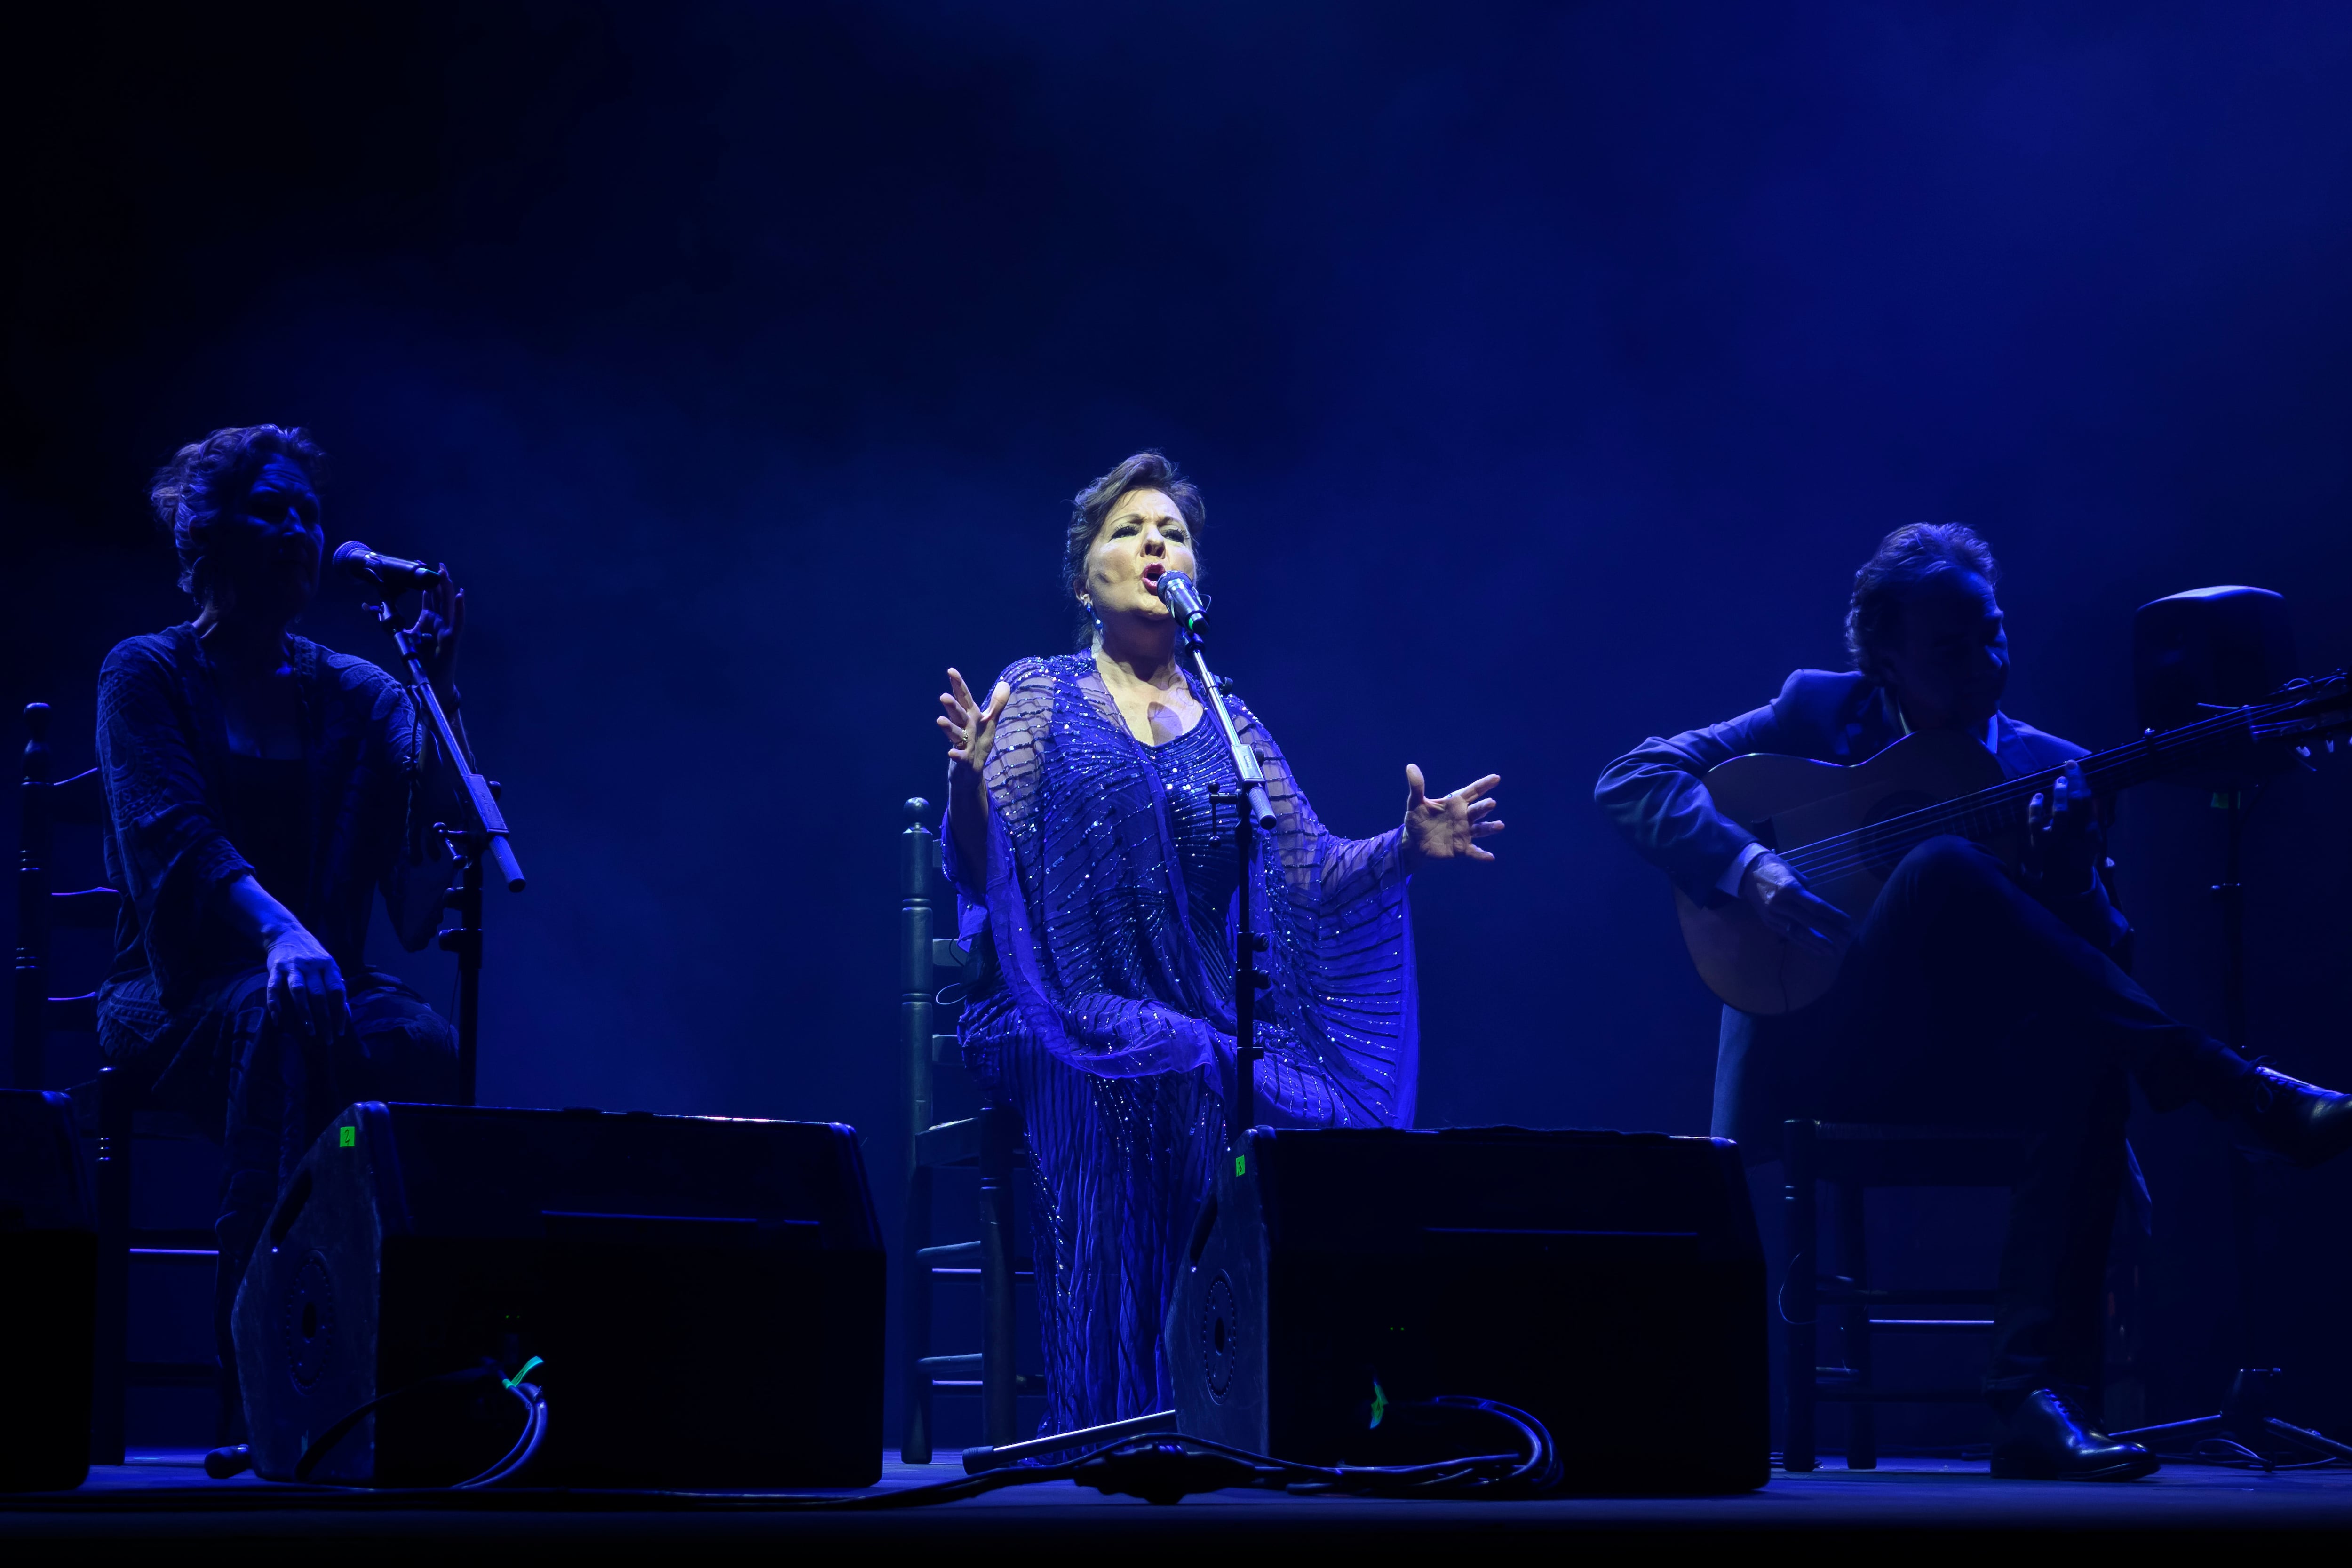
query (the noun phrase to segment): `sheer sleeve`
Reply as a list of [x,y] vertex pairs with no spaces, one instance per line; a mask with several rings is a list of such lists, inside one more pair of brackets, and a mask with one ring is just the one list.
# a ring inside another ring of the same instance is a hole
[[1265,768],[1277,826],[1263,847],[1259,885],[1265,912],[1258,926],[1268,934],[1274,1027],[1260,1027],[1262,1092],[1286,1113],[1318,1125],[1411,1125],[1417,1089],[1417,997],[1401,827],[1370,838],[1349,839],[1332,834],[1318,820],[1278,746],[1256,718],[1236,702],[1234,717]]
[[[1226,966],[1206,962],[1189,921],[1179,857],[1159,778],[1092,679],[1088,660],[1024,660],[1002,677],[1014,688],[984,773],[991,805],[986,868],[960,868],[951,842],[942,852],[963,901],[961,928],[968,937],[985,927],[1004,981],[1003,997],[965,1032],[967,1055],[1015,1037],[1087,1073],[1120,1079],[1212,1068],[1230,1085],[1237,1024]],[[1357,841],[1330,835],[1315,817],[1278,749],[1244,709],[1236,711],[1265,762],[1278,826],[1263,839],[1252,891],[1275,982],[1259,1014],[1263,1094],[1286,1114],[1320,1125],[1405,1125],[1412,1120],[1417,1055],[1411,944],[1398,833]]]
[[[988,863],[975,889],[949,834],[942,853],[961,897],[960,928],[968,937],[986,926],[1020,1033],[1074,1067],[1105,1077],[1139,1077],[1201,1067],[1218,1058],[1221,1036],[1202,1016],[1196,964],[1186,963],[1181,900],[1164,821],[1158,821],[1139,768],[1120,764],[1123,738],[1113,736],[1061,662],[1026,658],[999,677],[1013,688],[983,774],[990,800]],[[1233,1056],[1230,1033],[1222,1037],[1225,1061]]]
[[[1038,789],[1045,764],[1043,754],[1055,705],[1052,674],[1043,659],[1020,660],[1002,672],[997,679],[1013,689],[998,721],[994,742],[982,774],[988,800],[991,838],[1017,824],[1024,832],[1033,826],[1038,806]],[[987,867],[966,867],[955,839],[950,820],[943,815],[940,833],[944,875],[966,905],[984,908],[989,900]]]

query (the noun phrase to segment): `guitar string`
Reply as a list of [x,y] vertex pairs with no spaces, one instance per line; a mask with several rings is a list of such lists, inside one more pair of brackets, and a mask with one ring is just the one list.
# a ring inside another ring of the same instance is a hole
[[[1810,845],[1784,857],[1801,876],[1832,879],[1899,854],[1943,830],[1991,832],[2019,821],[2019,809],[2037,791],[2047,787],[2062,770],[2052,770],[2005,782],[1954,801],[1941,802]],[[2307,695],[2272,704],[2251,706],[2082,759],[2084,773],[2120,789],[2176,765],[2179,752],[2191,752],[2242,726],[2251,733],[2260,721],[2312,702]],[[2138,764],[2147,767],[2147,775],[2135,776]]]
[[[1829,880],[1892,858],[1944,831],[1972,838],[2015,824],[2032,794],[2047,788],[2063,769],[2053,769],[2003,783],[1958,799],[1937,803],[1803,847],[1787,858],[1801,876]],[[2174,753],[2192,751],[2245,723],[2251,730],[2252,716],[2248,710],[2239,710],[2082,759],[2084,774],[2104,781],[2127,771],[2131,763],[2170,760]],[[2139,779],[2123,777],[2115,787],[2126,787]]]
[[[2049,786],[2063,768],[2011,780],[1957,800],[1938,803],[1806,846],[1781,858],[1807,879],[1833,879],[1900,855],[1940,832],[1955,831],[1969,838],[2016,824],[2032,795]],[[2085,776],[2121,789],[2179,765],[2179,753],[2195,752],[2243,728],[2251,743],[2263,721],[2313,704],[2314,693],[2305,692],[2278,702],[2248,706],[2081,759]]]

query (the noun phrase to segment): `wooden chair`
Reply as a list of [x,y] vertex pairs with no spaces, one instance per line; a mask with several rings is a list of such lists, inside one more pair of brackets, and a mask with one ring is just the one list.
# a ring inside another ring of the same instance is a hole
[[[1885,1389],[1877,1384],[1872,1342],[1879,1335],[1990,1334],[1998,1292],[1988,1287],[1879,1288],[1871,1283],[1865,1229],[1865,1194],[1873,1187],[2013,1187],[2027,1153],[2026,1135],[2013,1131],[1835,1123],[1794,1119],[1783,1124],[1788,1267],[1780,1304],[1787,1405],[1783,1468],[1793,1472],[1815,1469],[1818,1461],[1817,1415],[1821,1401],[1849,1405],[1848,1468],[1874,1469],[1878,1461],[1875,1405],[1907,1403],[1975,1404],[1985,1399],[1982,1387]],[[2138,1238],[2148,1231],[2147,1198],[2136,1157],[2126,1143],[2122,1235],[2129,1241],[2110,1257],[2105,1292],[2105,1392],[2139,1385]],[[1830,1276],[1820,1268],[1818,1190],[1831,1184],[1842,1274]],[[1818,1316],[1824,1307],[1836,1312],[1846,1350],[1846,1366],[1818,1365]],[[1878,1311],[1925,1307],[1968,1312],[1967,1316],[1873,1315]]]
[[[199,1135],[184,1118],[146,1110],[130,1074],[104,1067],[94,1082],[78,1086],[72,1094],[84,1131],[95,1136],[98,1261],[91,1460],[101,1465],[122,1463],[127,1394],[132,1386],[218,1388],[221,1373],[213,1363],[133,1363],[129,1359],[130,1271],[131,1264],[215,1268],[218,1253],[209,1230],[134,1230],[131,1225],[133,1149],[140,1139],[188,1140]],[[11,1062],[16,1088],[44,1089],[51,1036],[96,1033],[96,992],[57,997],[48,994],[53,933],[59,929],[108,930],[113,925],[122,895],[104,886],[59,892],[49,887],[57,826],[97,828],[104,820],[103,785],[95,768],[53,783],[48,705],[35,702],[24,710],[27,732],[20,800],[20,859]]]
[[[1044,1392],[1044,1379],[1016,1371],[1016,1285],[1035,1279],[1029,1259],[1015,1256],[1014,1185],[1027,1165],[1016,1113],[1008,1108],[982,1105],[971,1118],[935,1121],[939,1070],[961,1071],[957,1036],[934,1031],[940,976],[962,972],[966,957],[955,940],[933,935],[932,898],[940,856],[929,801],[907,800],[900,842],[902,902],[899,925],[900,1031],[908,1089],[908,1185],[901,1257],[905,1319],[903,1462],[929,1464],[933,1453],[933,1395],[941,1389],[981,1394],[986,1443],[998,1447],[1019,1440],[1017,1398]],[[941,1279],[979,1284],[982,1307],[982,1349],[975,1353],[931,1354],[934,1286]],[[977,1168],[979,1182],[979,1239],[934,1242],[936,1173],[948,1168]]]
[[52,712],[47,704],[34,702],[23,711],[27,731],[20,798],[20,862],[17,888],[18,928],[13,993],[12,1083],[17,1089],[37,1091],[46,1089],[47,1040],[51,1034],[94,1034],[97,994],[53,996],[47,993],[53,931],[61,929],[110,930],[121,898],[116,889],[101,886],[58,893],[49,887],[56,826],[99,828],[105,810],[101,782],[95,767],[53,784],[53,762],[47,738]]
[[[1875,1405],[1889,1403],[1978,1403],[1985,1397],[1981,1387],[1884,1389],[1875,1381],[1872,1343],[1881,1334],[1990,1334],[1997,1291],[1988,1287],[1877,1288],[1870,1282],[1864,1221],[1865,1193],[1872,1187],[1949,1186],[2011,1187],[2025,1158],[2025,1139],[2015,1132],[1907,1126],[1842,1124],[1794,1119],[1783,1124],[1789,1258],[1781,1308],[1787,1414],[1782,1468],[1795,1473],[1817,1467],[1816,1415],[1822,1400],[1849,1405],[1848,1468],[1870,1469],[1878,1464]],[[1832,1185],[1843,1275],[1821,1271],[1817,1194],[1823,1182]],[[1818,1364],[1817,1317],[1825,1307],[1841,1318],[1848,1364],[1829,1368]],[[1894,1309],[1973,1310],[1966,1316],[1901,1316]]]

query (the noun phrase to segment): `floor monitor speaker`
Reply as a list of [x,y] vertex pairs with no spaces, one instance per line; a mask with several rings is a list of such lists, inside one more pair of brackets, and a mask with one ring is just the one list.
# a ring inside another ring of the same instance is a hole
[[1654,1134],[1518,1130],[1255,1130],[1228,1159],[1195,1226],[1163,1333],[1181,1430],[1309,1464],[1392,1459],[1380,1429],[1391,1407],[1449,1394],[1497,1399],[1537,1415],[1559,1444],[1569,1486],[1591,1490],[1706,1493],[1753,1489],[1769,1479],[1765,1271],[1742,1167],[1730,1142]]
[[854,1131],[836,1124],[363,1102],[343,1111],[307,1154],[279,1200],[237,1295],[232,1327],[257,1470],[288,1479],[311,1440],[367,1402],[408,1387],[319,1458],[310,1480],[381,1486],[451,1484],[496,1464],[523,1424],[512,1400],[478,1383],[440,1393],[427,1380],[493,1363],[509,1374],[543,1357],[529,1377],[546,1395],[546,1450],[531,1479],[562,1485],[733,1489],[870,1486],[881,1471],[885,1256]]

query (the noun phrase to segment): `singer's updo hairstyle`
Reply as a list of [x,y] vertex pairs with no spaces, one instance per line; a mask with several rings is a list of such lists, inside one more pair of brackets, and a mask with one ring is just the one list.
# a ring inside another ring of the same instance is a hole
[[300,467],[315,486],[321,476],[325,457],[305,428],[266,425],[216,429],[202,440],[184,446],[152,478],[149,497],[160,527],[171,536],[181,567],[177,586],[203,605],[211,590],[210,554],[214,524],[223,512],[242,505],[255,481],[271,458],[283,458]]
[[1975,573],[1990,583],[1998,583],[1998,567],[1989,544],[1971,528],[1959,523],[1939,524],[1921,522],[1904,526],[1887,534],[1855,575],[1845,626],[1845,643],[1854,668],[1882,686],[1888,679],[1878,654],[1900,636],[1902,611],[1912,590],[1929,578],[1946,572]]
[[[1126,458],[1076,495],[1066,534],[1062,588],[1074,604],[1084,591],[1087,556],[1109,515],[1123,496],[1139,489],[1158,490],[1170,498],[1192,532],[1196,582],[1203,573],[1198,537],[1205,518],[1205,503],[1198,489],[1181,477],[1174,464],[1157,449],[1148,449]],[[1091,615],[1079,604],[1076,626],[1076,646],[1083,649],[1091,647],[1095,627]]]

